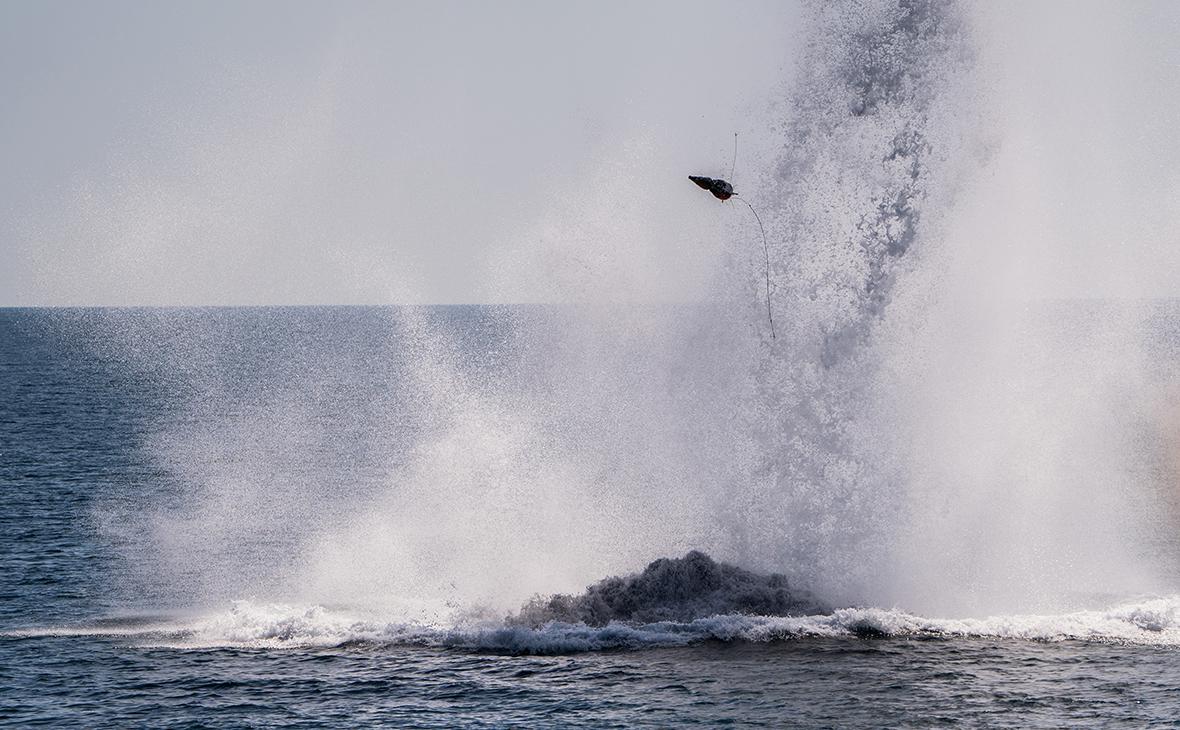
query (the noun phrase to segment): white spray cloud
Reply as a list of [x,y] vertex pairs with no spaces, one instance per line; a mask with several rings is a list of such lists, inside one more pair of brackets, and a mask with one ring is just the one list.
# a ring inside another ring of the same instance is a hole
[[[436,617],[474,604],[506,608],[533,592],[570,591],[606,573],[633,570],[652,558],[696,547],[753,568],[785,571],[836,603],[900,604],[908,610],[977,616],[990,611],[1070,610],[1114,594],[1156,589],[1167,552],[1149,550],[1170,525],[1160,517],[1156,459],[1162,381],[1140,347],[1145,314],[1138,308],[1047,308],[1042,300],[1076,285],[1069,271],[1104,272],[1102,239],[1140,205],[1129,194],[1076,245],[1078,203],[1064,193],[1118,186],[1112,169],[1144,164],[1139,151],[1084,168],[1096,178],[1077,184],[1045,118],[1028,122],[1018,89],[1037,89],[1013,57],[988,50],[1027,40],[990,11],[961,12],[953,5],[860,1],[812,7],[810,40],[777,157],[742,168],[771,235],[779,340],[768,341],[763,325],[756,230],[676,176],[685,194],[647,197],[662,181],[657,134],[637,134],[572,182],[560,174],[546,202],[487,256],[489,297],[574,300],[578,308],[499,310],[475,348],[468,322],[410,308],[389,316],[389,400],[356,426],[363,437],[394,431],[400,437],[363,492],[279,479],[266,472],[308,445],[340,444],[309,377],[235,417],[203,420],[211,455],[183,456],[184,428],[161,434],[161,453],[181,467],[235,455],[221,470],[195,465],[187,477],[200,485],[178,511],[161,504],[155,512],[165,581],[193,573],[224,594],[255,585],[264,599],[353,604],[408,616]],[[1161,180],[1138,250],[1150,253],[1171,230],[1164,198],[1177,188],[1167,173]],[[1148,267],[1135,257],[1119,260],[1094,293],[1126,294],[1122,286]],[[271,521],[288,532],[275,544],[244,539]],[[736,233],[717,250],[707,242],[728,221]],[[728,263],[707,287],[700,272],[717,259]],[[241,560],[215,557],[225,544],[242,548]],[[1083,109],[1088,86],[1068,92]],[[1091,31],[1104,19],[1081,11]],[[1048,270],[1068,250],[1074,262]],[[688,297],[708,303],[666,305]]]

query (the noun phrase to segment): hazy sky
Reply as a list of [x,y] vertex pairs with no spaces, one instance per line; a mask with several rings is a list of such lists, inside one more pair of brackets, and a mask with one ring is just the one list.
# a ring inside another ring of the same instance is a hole
[[[654,0],[648,2],[195,2],[0,0],[0,304],[231,304],[543,301],[591,296],[694,298],[728,237],[755,235],[743,210],[706,204],[684,175],[728,173],[734,131],[742,133],[737,186],[775,215],[754,184],[770,165],[790,114],[789,89],[806,31],[796,2]],[[980,105],[962,112],[986,118],[981,136],[962,145],[985,150],[957,203],[1020,291],[1047,296],[1180,296],[1180,2],[967,2],[977,54]]]
[[0,305],[458,302],[549,298],[537,266],[530,264],[527,241],[552,236],[627,235],[612,228],[644,217],[663,220],[655,249],[668,267],[669,297],[701,275],[690,260],[675,260],[682,237],[697,243],[708,235],[686,174],[727,169],[735,130],[750,135],[750,156],[790,73],[799,8],[788,2],[316,2],[104,2],[5,0],[0,4],[0,198]]

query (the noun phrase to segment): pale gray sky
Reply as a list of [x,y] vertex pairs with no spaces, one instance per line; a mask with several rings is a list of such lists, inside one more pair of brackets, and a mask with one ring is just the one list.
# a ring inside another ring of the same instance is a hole
[[744,165],[753,170],[795,58],[798,6],[782,0],[733,2],[195,2],[4,0],[0,5],[0,199],[0,305],[464,302],[550,298],[541,267],[530,265],[530,242],[550,236],[610,236],[628,244],[640,239],[654,252],[637,276],[658,276],[669,298],[689,292],[707,264],[712,230],[684,176],[690,172],[719,173],[728,168],[734,131],[743,132]]
[[[774,160],[802,38],[800,7],[786,0],[606,2],[232,2],[0,0],[0,305],[367,303],[543,301],[592,297],[690,299],[701,293],[726,239],[756,240],[747,214],[735,207],[706,206],[684,175],[728,173],[734,131],[742,133],[737,185],[767,212],[754,184]],[[1023,292],[1048,296],[1180,296],[1180,4],[1172,2],[1002,1],[969,3],[983,103],[963,114],[987,116],[982,137],[962,143],[985,151],[957,200],[961,215],[984,239],[979,249]]]

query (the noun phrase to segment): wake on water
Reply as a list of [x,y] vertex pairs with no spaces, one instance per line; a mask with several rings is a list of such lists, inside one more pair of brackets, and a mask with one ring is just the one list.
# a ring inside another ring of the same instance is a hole
[[[403,441],[387,490],[354,494],[291,487],[274,499],[257,461],[307,440],[272,435],[314,421],[315,404],[275,405],[203,427],[205,439],[257,467],[248,475],[196,469],[189,477],[202,487],[168,505],[108,506],[100,522],[126,546],[139,582],[174,604],[223,606],[190,615],[36,631],[122,635],[162,646],[401,644],[540,653],[689,644],[709,640],[775,641],[801,637],[962,636],[1180,644],[1180,596],[1168,594],[1162,536],[1171,518],[1158,495],[1138,405],[1151,385],[1126,376],[1146,371],[1136,354],[1134,313],[1096,321],[1068,337],[1028,323],[986,269],[961,266],[985,235],[955,222],[956,206],[979,192],[974,172],[987,164],[985,105],[967,12],[950,2],[849,0],[811,6],[809,37],[775,169],[761,171],[778,337],[772,342],[758,293],[741,263],[750,240],[734,240],[707,307],[643,307],[582,260],[569,294],[582,304],[551,317],[509,307],[497,316],[500,357],[513,367],[490,375],[467,367],[456,334],[421,310],[399,310],[390,322],[405,356],[390,381],[406,393],[389,428]],[[166,468],[183,474],[194,433],[181,430],[157,438]],[[681,560],[659,560],[637,575],[606,579],[574,595],[593,579],[698,548]],[[925,614],[992,618],[921,618]]]

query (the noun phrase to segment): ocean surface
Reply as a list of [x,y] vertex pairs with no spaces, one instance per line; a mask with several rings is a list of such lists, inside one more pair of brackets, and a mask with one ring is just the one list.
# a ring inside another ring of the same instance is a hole
[[[86,727],[353,727],[364,723],[401,727],[664,727],[677,726],[880,727],[1174,727],[1180,717],[1180,597],[1165,595],[1111,598],[1108,605],[1063,613],[936,619],[888,607],[848,607],[826,615],[789,617],[709,616],[678,623],[514,627],[493,616],[399,612],[373,602],[364,591],[317,603],[289,585],[293,571],[280,560],[306,542],[310,527],[350,519],[344,506],[373,493],[412,455],[425,425],[399,421],[401,428],[373,428],[378,413],[412,413],[425,407],[398,380],[405,375],[408,329],[389,326],[404,310],[343,308],[76,310],[0,310],[0,723],[7,726]],[[414,310],[455,337],[466,368],[494,378],[518,358],[497,308],[453,307]],[[298,427],[270,406],[285,399],[303,404]],[[250,487],[212,489],[224,474],[250,474]],[[225,422],[244,418],[249,428],[225,431]],[[272,505],[258,495],[273,492],[283,497]]]

